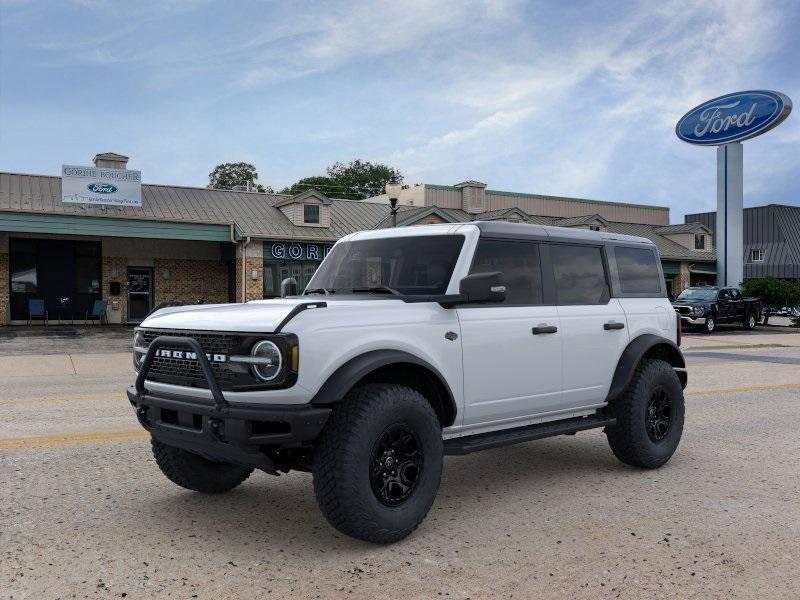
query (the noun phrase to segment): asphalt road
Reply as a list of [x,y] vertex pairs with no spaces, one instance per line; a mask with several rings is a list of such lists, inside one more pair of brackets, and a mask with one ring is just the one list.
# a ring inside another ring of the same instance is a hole
[[690,372],[685,437],[674,459],[659,471],[639,471],[616,462],[601,432],[593,431],[447,459],[439,496],[427,520],[413,536],[391,547],[376,547],[344,537],[329,527],[315,506],[310,475],[295,472],[278,478],[258,473],[231,494],[211,497],[190,493],[171,484],[159,472],[122,392],[130,377],[124,356],[81,362],[72,357],[73,371],[34,372],[35,357],[4,370],[0,383],[0,598],[418,598],[787,598],[800,596],[797,565],[800,561],[800,335],[749,337],[734,334],[685,340]]

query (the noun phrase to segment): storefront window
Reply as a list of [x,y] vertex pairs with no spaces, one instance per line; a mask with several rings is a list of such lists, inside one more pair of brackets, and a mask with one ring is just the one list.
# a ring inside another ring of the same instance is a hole
[[101,260],[100,259],[100,247],[95,244],[76,244],[76,287],[75,291],[78,293],[100,293]]
[[263,293],[265,298],[271,298],[280,296],[280,284],[285,279],[291,277],[297,281],[299,290],[303,290],[311,279],[320,263],[333,246],[330,244],[295,242],[264,242],[264,272]]
[[11,247],[11,291],[19,293],[36,293],[38,277],[37,265],[36,242],[27,240],[13,240]]

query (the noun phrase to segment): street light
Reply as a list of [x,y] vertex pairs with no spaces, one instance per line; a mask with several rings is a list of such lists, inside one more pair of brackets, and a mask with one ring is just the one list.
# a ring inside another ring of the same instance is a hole
[[402,185],[398,180],[396,176],[392,174],[392,176],[385,186],[385,190],[388,197],[391,208],[390,213],[392,217],[392,227],[396,227],[397,223],[398,201],[400,193],[402,189]]

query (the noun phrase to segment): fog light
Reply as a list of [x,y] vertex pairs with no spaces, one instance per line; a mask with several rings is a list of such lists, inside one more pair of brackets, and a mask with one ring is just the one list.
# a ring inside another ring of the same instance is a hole
[[262,381],[270,381],[276,378],[280,372],[282,364],[282,356],[278,347],[272,342],[268,340],[262,340],[254,345],[251,354],[253,358],[251,368],[254,375]]

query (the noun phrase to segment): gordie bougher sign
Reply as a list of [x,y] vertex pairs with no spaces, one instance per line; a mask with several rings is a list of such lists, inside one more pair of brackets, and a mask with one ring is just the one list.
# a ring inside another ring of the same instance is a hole
[[700,145],[721,145],[745,140],[759,135],[780,124],[790,113],[792,106],[791,100],[786,96],[778,92],[758,90],[728,94],[705,102],[691,110],[681,118],[676,127],[676,135],[685,142]]
[[135,207],[142,207],[141,192],[141,172],[132,170],[116,169],[62,165],[62,202],[67,203],[96,204]]

